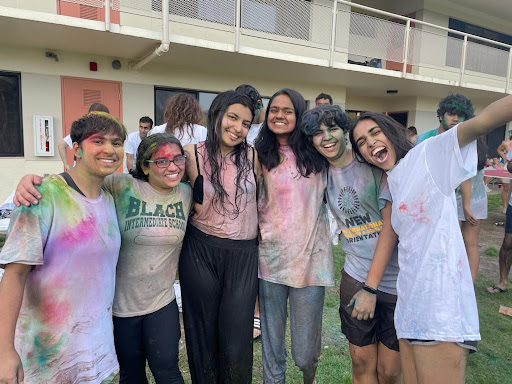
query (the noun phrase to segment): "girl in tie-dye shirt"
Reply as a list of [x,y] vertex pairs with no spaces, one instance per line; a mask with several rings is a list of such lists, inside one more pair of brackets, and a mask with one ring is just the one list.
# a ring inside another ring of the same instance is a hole
[[304,384],[311,384],[314,380],[320,352],[322,315],[325,287],[334,285],[334,271],[326,207],[323,200],[326,181],[323,159],[314,149],[305,145],[306,137],[295,125],[307,106],[299,92],[289,89],[284,89],[272,95],[266,114],[266,118],[255,144],[262,166],[262,177],[259,181],[259,194],[258,207],[260,234],[259,259],[259,297],[262,333],[263,369],[265,382],[284,382],[286,367],[285,327],[287,314],[287,304],[289,300],[292,343],[292,354],[296,363],[303,372]]

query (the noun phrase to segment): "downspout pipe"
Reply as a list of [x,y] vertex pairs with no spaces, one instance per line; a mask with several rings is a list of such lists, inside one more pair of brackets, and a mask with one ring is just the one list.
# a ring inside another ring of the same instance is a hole
[[155,49],[155,50],[144,57],[133,66],[133,70],[134,69],[138,71],[145,65],[151,61],[155,58],[161,56],[165,53],[169,51],[170,44],[169,39],[169,0],[162,0],[162,40],[160,46]]

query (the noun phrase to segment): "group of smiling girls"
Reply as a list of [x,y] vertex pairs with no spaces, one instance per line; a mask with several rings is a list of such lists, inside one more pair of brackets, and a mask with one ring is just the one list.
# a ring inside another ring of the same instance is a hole
[[[458,223],[454,191],[461,182],[475,175],[477,167],[476,139],[512,119],[512,95],[490,105],[481,114],[412,149],[404,128],[386,115],[366,112],[353,123],[338,106],[321,106],[307,112],[305,99],[295,90],[283,89],[271,96],[263,125],[253,148],[246,141],[254,116],[256,100],[232,90],[217,95],[208,113],[207,140],[182,147],[178,140],[167,134],[155,134],[143,140],[138,150],[135,175],[112,175],[105,180],[105,187],[114,197],[122,239],[114,303],[114,333],[122,383],[144,383],[146,358],[157,382],[183,383],[178,367],[179,320],[172,284],[179,263],[188,359],[193,383],[250,383],[252,379],[253,344],[252,337],[254,305],[258,294],[262,329],[263,374],[265,383],[284,383],[286,367],[285,331],[289,304],[292,354],[306,384],[313,384],[321,349],[322,310],[326,286],[334,286],[334,269],[325,200],[332,211],[343,234],[342,247],[347,254],[340,289],[340,311],[342,329],[350,344],[354,383],[399,383],[402,373],[406,383],[464,383],[466,356],[480,338],[476,302],[469,266]],[[145,228],[134,231],[128,220],[137,213],[160,207],[161,213],[173,218],[174,228]],[[33,201],[32,178],[25,178],[17,195],[21,202]],[[348,128],[352,150],[346,148],[344,135]],[[179,183],[182,177],[187,177],[191,184]]]

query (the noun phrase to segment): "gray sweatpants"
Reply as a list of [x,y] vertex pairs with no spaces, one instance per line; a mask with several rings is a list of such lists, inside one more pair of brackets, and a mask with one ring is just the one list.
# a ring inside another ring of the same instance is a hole
[[261,323],[261,331],[264,384],[284,384],[286,368],[286,343],[285,339],[287,315],[287,302],[289,298],[290,316],[291,346],[292,356],[295,363],[303,373],[304,384],[311,384],[314,379],[321,350],[322,313],[325,293],[325,287],[319,287],[315,286],[303,288],[294,288],[284,285],[273,283],[259,279],[259,304]]

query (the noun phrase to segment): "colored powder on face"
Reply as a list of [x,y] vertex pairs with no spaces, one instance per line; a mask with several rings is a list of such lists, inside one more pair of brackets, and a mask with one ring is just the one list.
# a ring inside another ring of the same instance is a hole
[[83,157],[83,150],[81,150],[78,155],[79,157]]

